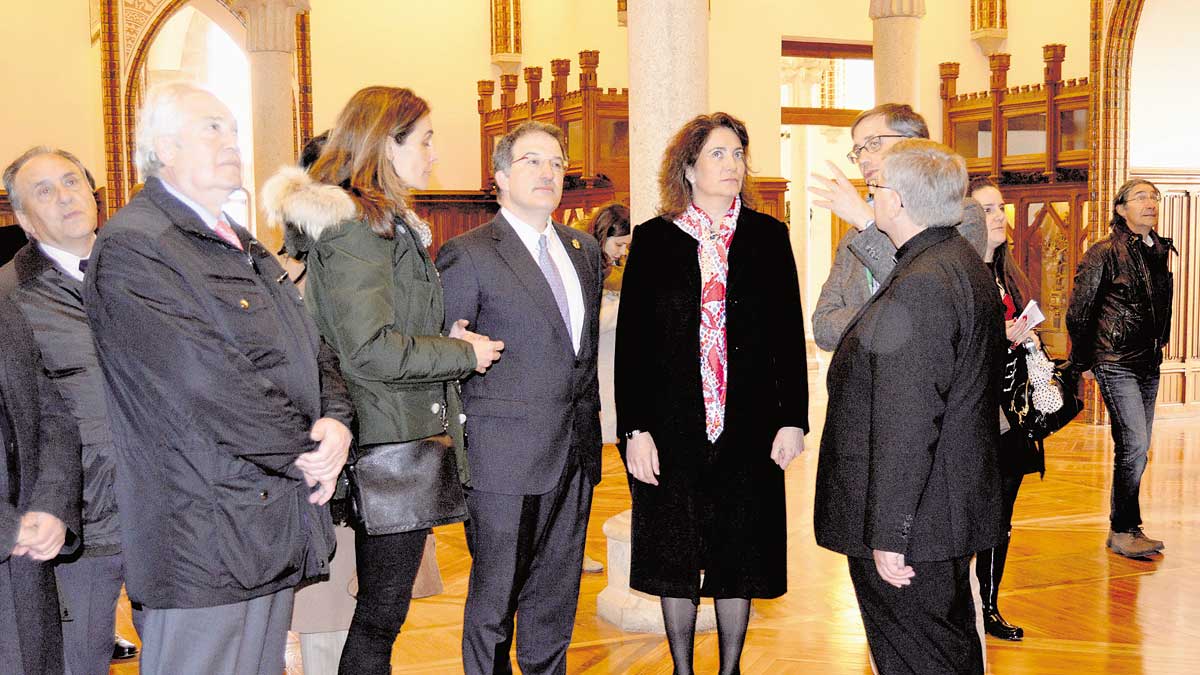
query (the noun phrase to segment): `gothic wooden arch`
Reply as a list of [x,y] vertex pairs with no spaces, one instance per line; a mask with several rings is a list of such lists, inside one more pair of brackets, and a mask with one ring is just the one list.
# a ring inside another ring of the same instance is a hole
[[1091,12],[1091,81],[1093,85],[1091,119],[1091,143],[1093,151],[1090,169],[1089,188],[1092,206],[1088,224],[1089,241],[1095,241],[1107,235],[1108,230],[1106,205],[1110,204],[1115,192],[1128,177],[1129,136],[1129,89],[1133,44],[1145,0],[1093,0]]
[[[135,158],[136,137],[133,132],[140,101],[139,77],[146,60],[150,46],[167,20],[186,4],[195,0],[168,0],[158,7],[132,50],[128,69],[123,67],[117,6],[121,0],[101,0],[102,83],[108,192],[108,213],[112,214],[126,202],[130,190],[137,182]],[[296,47],[298,90],[295,113],[295,147],[300,148],[312,135],[312,95],[309,20],[308,12],[300,12],[296,18]],[[228,12],[228,16],[216,16],[210,11],[203,12],[228,32],[233,21],[245,26],[245,20],[233,7],[233,0],[201,0],[198,4],[221,7]]]

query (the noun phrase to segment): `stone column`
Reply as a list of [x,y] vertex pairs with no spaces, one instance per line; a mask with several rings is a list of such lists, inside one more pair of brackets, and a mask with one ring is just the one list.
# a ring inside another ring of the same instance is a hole
[[247,49],[251,72],[252,126],[254,149],[254,201],[257,218],[256,237],[273,253],[282,245],[282,232],[270,226],[261,209],[259,195],[262,184],[282,166],[295,164],[294,88],[296,13],[310,10],[309,0],[234,0],[233,7],[247,22]]
[[907,103],[917,108],[919,101],[919,40],[920,20],[925,14],[925,0],[871,0],[869,14],[873,22],[873,30],[876,104],[889,103]]
[[658,200],[657,175],[664,150],[671,136],[689,119],[708,111],[708,0],[658,0],[628,3],[629,92],[631,215],[634,225],[655,216]]

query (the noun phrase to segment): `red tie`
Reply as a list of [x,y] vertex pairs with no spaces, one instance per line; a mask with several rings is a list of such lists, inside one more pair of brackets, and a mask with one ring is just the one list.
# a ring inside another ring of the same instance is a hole
[[214,228],[217,234],[223,239],[240,250],[242,250],[242,245],[237,235],[234,231],[230,224],[225,221],[223,217],[217,220]]

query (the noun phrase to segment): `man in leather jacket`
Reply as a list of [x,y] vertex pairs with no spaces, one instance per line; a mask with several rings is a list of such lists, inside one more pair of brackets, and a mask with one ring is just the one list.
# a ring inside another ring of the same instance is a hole
[[1169,337],[1174,277],[1168,268],[1168,252],[1175,250],[1171,239],[1156,234],[1161,194],[1151,182],[1134,178],[1121,187],[1115,196],[1110,236],[1088,248],[1078,266],[1066,318],[1072,345],[1071,361],[1080,371],[1092,371],[1110,415],[1114,449],[1114,472],[1110,514],[1111,530],[1106,543],[1111,550],[1126,557],[1145,557],[1163,551],[1164,542],[1149,538],[1142,532],[1139,499],[1140,481],[1146,467],[1163,351]]

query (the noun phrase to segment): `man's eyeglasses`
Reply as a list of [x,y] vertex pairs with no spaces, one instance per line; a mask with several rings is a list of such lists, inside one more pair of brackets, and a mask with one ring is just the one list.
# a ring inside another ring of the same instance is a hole
[[887,138],[907,138],[909,137],[901,134],[882,134],[868,137],[862,145],[856,145],[852,149],[846,156],[849,161],[853,164],[857,164],[860,156],[864,150],[873,153],[879,152],[882,146],[882,139]]
[[543,167],[548,165],[556,175],[561,175],[565,173],[565,161],[561,158],[546,158],[540,155],[529,153],[511,161],[514,165],[519,162],[525,162],[529,167],[535,171],[540,171]]
[[1160,203],[1162,198],[1159,193],[1140,193],[1126,198],[1124,203],[1144,201],[1151,201],[1155,203]]
[[877,183],[872,182],[867,184],[872,190],[879,189],[885,189],[890,190],[896,193],[900,201],[901,208],[904,208],[903,196],[898,189],[888,186]]

